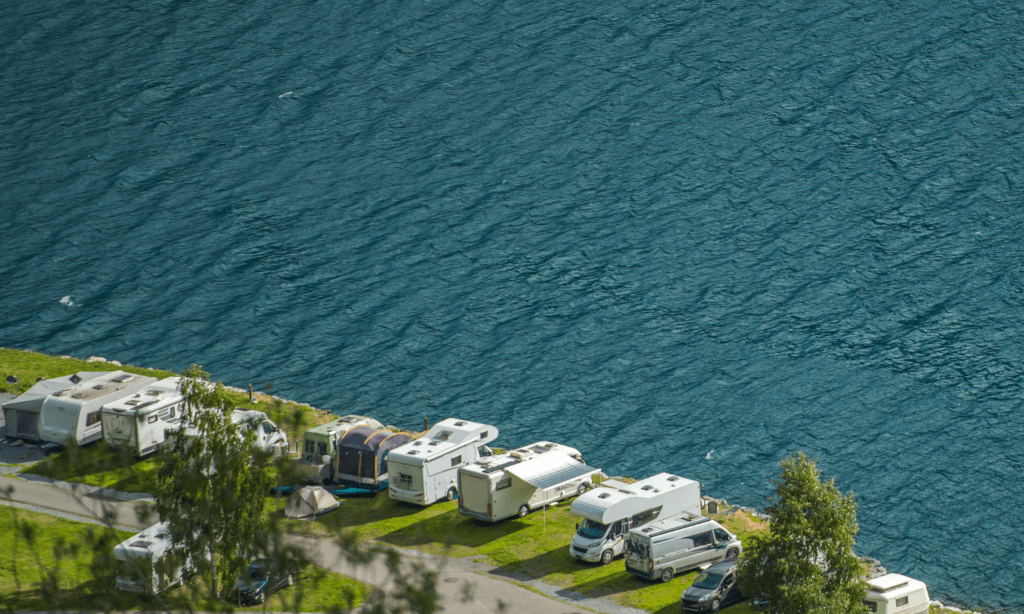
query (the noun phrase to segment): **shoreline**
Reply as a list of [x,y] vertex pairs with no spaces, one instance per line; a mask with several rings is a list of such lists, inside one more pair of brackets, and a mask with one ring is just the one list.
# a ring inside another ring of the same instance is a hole
[[[299,407],[323,417],[335,416],[334,412],[314,407],[310,404],[285,398],[265,392],[250,391],[250,389],[224,384],[226,390],[249,397],[255,402],[267,402]],[[94,355],[83,360],[69,355],[52,355],[32,350],[0,347],[0,349],[27,354],[33,354],[49,359],[72,360],[89,364],[106,365],[116,368],[126,368],[143,370],[152,372],[173,373],[168,371],[122,364],[121,362]],[[21,472],[47,457],[38,446],[30,445],[24,448],[36,450],[42,456],[30,461],[13,463],[6,460],[6,453],[13,447],[8,445],[6,437],[1,437],[0,442],[0,474],[23,479]],[[76,484],[108,494],[115,498],[125,496],[136,500],[147,493],[124,493],[110,489],[93,487],[83,484],[57,481],[37,475],[39,481],[48,481],[56,485],[65,484],[69,487]],[[770,517],[759,510],[748,506],[730,505],[725,498],[719,499],[705,495],[703,499],[713,501],[721,507],[738,510],[760,519],[770,521]],[[978,611],[945,604],[932,597],[930,607],[938,607],[942,611],[956,612],[963,614],[983,614],[986,610]],[[869,564],[872,578],[875,570],[881,569],[884,574],[886,569],[876,558],[859,555],[862,560]],[[0,411],[0,427],[6,436],[6,426],[4,414]],[[5,402],[3,395],[12,393],[0,391],[0,402]]]

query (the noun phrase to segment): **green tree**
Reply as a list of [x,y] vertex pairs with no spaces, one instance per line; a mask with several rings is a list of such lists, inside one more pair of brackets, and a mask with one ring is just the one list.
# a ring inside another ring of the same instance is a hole
[[209,383],[209,375],[199,365],[193,365],[182,374],[180,387],[185,400],[182,415],[182,428],[178,436],[170,438],[162,453],[164,461],[157,474],[157,484],[154,494],[155,512],[170,523],[173,545],[168,563],[178,564],[191,558],[199,574],[206,578],[213,596],[221,594],[222,581],[232,582],[245,569],[259,537],[267,531],[264,510],[267,493],[274,482],[269,455],[255,448],[252,432],[243,432],[230,418],[233,402],[222,385]]
[[815,461],[799,452],[781,461],[781,475],[773,481],[777,488],[765,510],[772,520],[767,536],[754,536],[748,544],[738,570],[739,585],[745,595],[761,595],[767,602],[769,614],[853,614],[867,610],[861,603],[866,591],[861,564],[853,549],[858,528],[853,493],[843,496],[832,479],[822,483]]

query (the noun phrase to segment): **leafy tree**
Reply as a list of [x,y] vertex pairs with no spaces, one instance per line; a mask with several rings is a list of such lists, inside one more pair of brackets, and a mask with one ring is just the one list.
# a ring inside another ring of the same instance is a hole
[[232,581],[245,569],[258,538],[267,529],[264,514],[266,495],[274,481],[268,455],[254,448],[252,432],[244,432],[229,419],[234,404],[221,383],[211,385],[208,374],[199,365],[193,365],[182,374],[180,387],[185,400],[180,434],[170,439],[163,452],[164,462],[157,474],[157,486],[154,495],[156,514],[170,523],[173,545],[168,562],[177,565],[191,558],[198,572],[208,580],[212,595],[220,595],[221,580]]
[[858,528],[853,493],[843,496],[832,479],[822,483],[815,461],[799,452],[781,461],[781,475],[773,481],[777,488],[765,510],[771,517],[770,531],[766,536],[754,536],[748,544],[738,570],[739,586],[745,595],[759,595],[767,601],[767,609],[770,614],[853,614],[867,610],[861,603],[866,591],[861,564],[853,549]]

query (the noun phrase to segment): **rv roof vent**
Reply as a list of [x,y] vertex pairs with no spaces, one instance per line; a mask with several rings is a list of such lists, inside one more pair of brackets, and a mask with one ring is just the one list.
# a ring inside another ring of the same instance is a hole
[[453,433],[452,431],[448,430],[443,430],[436,434],[434,438],[438,440],[449,440]]
[[530,450],[522,449],[520,450],[516,450],[511,452],[510,454],[513,458],[522,459],[528,455]]
[[532,449],[538,452],[542,453],[547,451],[554,447],[554,444],[547,443],[549,444],[545,444],[532,446]]
[[436,441],[432,441],[427,445],[431,446],[435,446],[439,445],[440,442]]
[[158,539],[165,539],[170,537],[170,533],[167,531],[160,531],[154,536]]
[[147,391],[147,393],[152,396],[159,396],[161,393],[161,391],[157,390],[151,390]]
[[455,423],[455,426],[463,426],[467,423],[464,421],[459,421]]
[[676,481],[680,479],[678,476],[669,476],[671,477],[667,478],[667,481],[672,482]]
[[64,391],[59,391],[55,393],[54,392],[54,396],[61,397],[59,396],[63,396],[67,393]]
[[130,547],[146,548],[148,549],[151,544],[151,542],[150,542],[139,540],[140,541],[133,542]]
[[419,451],[417,450],[412,450],[408,453],[411,455],[415,455],[419,453]]
[[610,494],[608,493],[601,493],[598,498],[603,499],[610,497]]
[[125,374],[118,377],[112,379],[113,382],[124,383],[132,380],[136,376],[129,374]]
[[653,488],[653,487],[649,485],[645,485],[640,489],[645,491],[652,490]]
[[83,380],[82,379],[82,378],[76,374],[72,375],[69,379],[72,383],[76,384]]
[[92,389],[101,390],[103,389],[107,386],[103,384],[98,384],[92,387],[94,388]]
[[138,400],[130,400],[126,402],[126,405],[133,406],[137,405],[141,402]]
[[418,441],[413,442],[414,447],[415,446],[419,446],[422,445],[422,442],[417,440]]
[[87,396],[83,393],[77,393],[72,395],[72,398],[81,399],[81,398],[85,398]]

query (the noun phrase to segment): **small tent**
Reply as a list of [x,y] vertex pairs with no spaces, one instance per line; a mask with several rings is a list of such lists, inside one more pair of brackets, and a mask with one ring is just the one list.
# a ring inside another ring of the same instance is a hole
[[285,517],[311,520],[339,507],[337,500],[327,491],[323,488],[318,486],[304,486],[294,493],[287,502],[285,512]]

